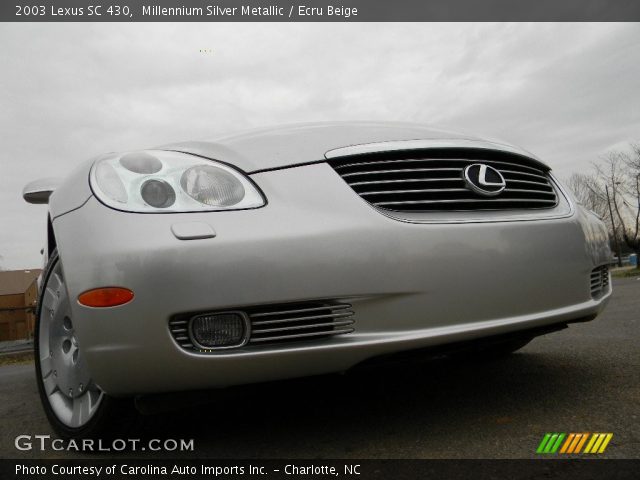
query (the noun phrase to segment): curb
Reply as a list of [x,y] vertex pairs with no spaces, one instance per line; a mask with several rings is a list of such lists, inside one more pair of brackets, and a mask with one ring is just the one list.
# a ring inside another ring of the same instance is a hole
[[0,361],[16,361],[33,359],[34,352],[33,349],[25,349],[25,350],[5,352],[0,352]]

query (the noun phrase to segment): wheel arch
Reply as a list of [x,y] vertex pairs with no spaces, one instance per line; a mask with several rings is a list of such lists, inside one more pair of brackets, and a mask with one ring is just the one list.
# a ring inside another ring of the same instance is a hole
[[57,247],[57,242],[54,229],[50,213],[47,217],[47,246],[46,250],[47,254],[47,261],[51,256],[52,254]]

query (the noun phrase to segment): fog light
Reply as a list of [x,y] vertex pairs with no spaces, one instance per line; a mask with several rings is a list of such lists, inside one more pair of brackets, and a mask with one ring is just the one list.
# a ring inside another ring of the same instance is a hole
[[219,313],[200,315],[192,318],[190,325],[190,331],[193,342],[198,347],[207,349],[210,348],[225,348],[238,347],[244,345],[248,341],[249,325],[248,317],[243,312],[223,312]]

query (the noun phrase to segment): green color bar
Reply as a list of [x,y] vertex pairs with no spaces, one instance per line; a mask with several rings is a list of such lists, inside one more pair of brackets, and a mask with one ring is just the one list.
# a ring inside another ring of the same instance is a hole
[[556,442],[551,449],[550,453],[556,453],[560,446],[562,442],[566,435],[565,433],[561,433],[558,437],[556,441]]
[[545,447],[543,453],[547,454],[550,453],[551,453],[551,449],[553,446],[558,436],[558,434],[557,433],[553,433],[550,438]]
[[550,433],[546,433],[538,447],[536,451],[537,454],[543,453],[545,447],[547,443],[551,436],[551,434]]

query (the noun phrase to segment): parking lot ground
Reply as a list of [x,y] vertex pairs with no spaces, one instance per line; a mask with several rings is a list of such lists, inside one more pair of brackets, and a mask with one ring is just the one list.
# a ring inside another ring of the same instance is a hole
[[[604,314],[593,322],[572,325],[569,329],[537,339],[517,353],[498,360],[472,361],[415,361],[334,375],[258,385],[207,394],[207,403],[144,417],[141,425],[134,433],[135,438],[194,438],[194,452],[171,452],[170,457],[255,458],[532,458],[545,432],[612,432],[613,438],[602,458],[640,458],[640,278],[614,279],[614,295]],[[0,417],[2,421],[1,458],[39,458],[80,457],[77,453],[46,451],[16,451],[13,441],[17,435],[51,433],[37,398],[32,364],[0,366]],[[101,455],[141,457],[154,455],[147,451]],[[169,456],[165,451],[156,457]]]

